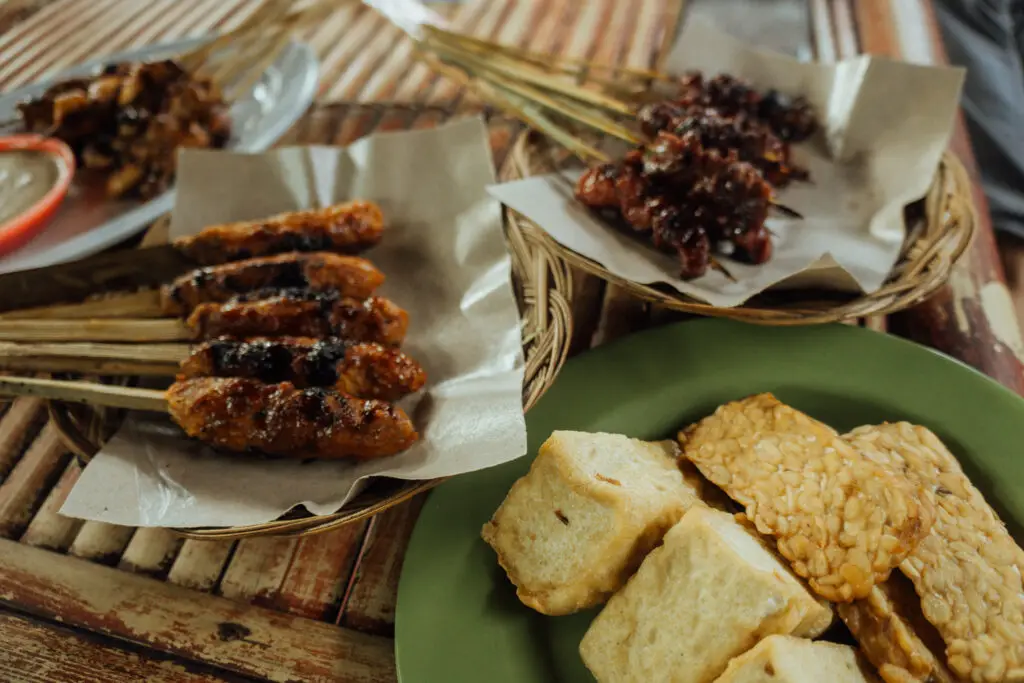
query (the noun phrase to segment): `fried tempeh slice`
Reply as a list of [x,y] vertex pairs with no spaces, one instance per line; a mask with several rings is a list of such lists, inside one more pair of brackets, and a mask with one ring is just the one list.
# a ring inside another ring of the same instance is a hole
[[377,244],[381,239],[384,228],[383,214],[377,204],[366,201],[353,201],[320,209],[284,213],[259,220],[228,223],[207,227],[196,235],[176,240],[173,244],[197,263],[203,265],[214,265],[236,260],[297,251],[303,252],[324,251],[352,254],[361,252]]
[[205,303],[197,307],[188,319],[187,324],[196,340],[217,338],[223,336],[237,338],[260,337],[336,337],[352,341],[376,342],[388,346],[399,346],[404,339],[408,323],[408,314],[388,299],[377,297],[361,300],[346,298],[300,299],[284,296],[256,301],[246,301],[223,304]]
[[842,441],[833,429],[778,401],[772,394],[762,394],[721,406],[714,414],[680,434],[685,456],[710,480],[745,507],[746,514],[760,533],[775,537],[779,551],[820,596],[838,603],[868,596],[872,586],[886,578],[928,532],[934,516],[934,506],[921,489],[883,469]]
[[368,260],[353,256],[346,256],[325,252],[308,253],[294,253],[251,259],[197,269],[178,278],[161,289],[160,298],[162,313],[172,316],[188,315],[200,303],[222,303],[230,301],[238,295],[266,290],[303,289],[315,292],[336,292],[341,296],[364,299],[370,296],[384,281],[384,275]]
[[237,452],[256,451],[291,457],[313,457],[325,459],[370,459],[397,454],[411,446],[419,437],[410,419],[401,409],[387,402],[355,398],[323,389],[297,389],[291,383],[264,384],[255,380],[235,378],[198,378],[175,382],[166,393],[168,410],[172,418],[188,435],[220,448]]
[[930,532],[900,565],[901,571],[914,583],[924,616],[935,626],[945,643],[948,665],[957,676],[976,683],[993,683],[997,681],[1024,680],[1024,583],[1021,576],[1024,554],[1011,537],[1004,524],[965,475],[955,457],[935,435],[925,428],[904,422],[861,427],[843,437],[868,458],[934,492],[937,509],[935,522]]
[[373,343],[352,343],[336,339],[322,340],[286,337],[281,339],[233,340],[215,340],[196,346],[181,366],[181,377],[243,377],[270,383],[288,381],[300,388],[313,387],[329,387],[356,397],[395,401],[422,388],[426,380],[426,373],[416,361],[398,350]]
[[911,583],[900,573],[894,572],[886,582],[874,586],[867,598],[837,605],[837,612],[859,644],[864,655],[878,670],[885,683],[957,683],[958,679],[946,667],[943,655],[943,643],[932,625],[927,622],[921,612],[920,603]]

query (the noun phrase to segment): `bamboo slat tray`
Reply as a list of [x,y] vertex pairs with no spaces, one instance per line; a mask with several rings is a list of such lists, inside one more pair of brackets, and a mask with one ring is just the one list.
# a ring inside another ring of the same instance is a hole
[[[549,245],[534,234],[522,232],[514,224],[506,223],[506,236],[512,262],[512,280],[521,315],[525,368],[523,391],[524,410],[531,408],[553,382],[568,354],[572,328],[570,301],[572,282],[569,264],[552,252]],[[174,530],[185,536],[200,539],[232,539],[266,535],[305,535],[323,532],[377,514],[437,485],[442,480],[410,481],[378,478],[341,510],[328,515],[313,515],[301,510],[293,510],[278,520],[248,526]],[[123,418],[124,411],[51,401],[47,404],[50,417],[68,446],[81,461],[88,461],[113,434]],[[345,110],[346,120],[379,121],[396,115],[406,120],[427,119],[439,121],[451,115],[451,111],[437,107],[410,106],[380,103],[364,104],[347,103],[336,107]],[[498,129],[516,124],[497,122]]]
[[[601,265],[559,244],[537,225],[516,212],[508,212],[509,230],[545,246],[547,252],[556,254],[570,265],[613,284],[641,299],[663,307],[699,315],[731,318],[752,323],[775,325],[820,324],[888,314],[908,308],[926,299],[947,281],[953,266],[969,247],[975,231],[976,212],[967,171],[955,155],[947,151],[943,156],[929,190],[924,198],[906,207],[905,214],[909,232],[900,257],[887,282],[876,292],[859,296],[825,293],[820,291],[768,292],[760,294],[741,306],[730,308],[716,307],[687,296],[667,286],[650,286],[622,278],[610,272]],[[503,170],[503,179],[510,180],[557,171],[567,157],[560,153],[540,134],[526,132],[516,141]]]

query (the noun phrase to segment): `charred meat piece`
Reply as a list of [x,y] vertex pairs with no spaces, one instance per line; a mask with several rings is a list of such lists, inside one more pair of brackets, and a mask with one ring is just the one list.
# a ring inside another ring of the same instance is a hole
[[161,305],[164,313],[173,316],[186,315],[201,303],[221,303],[230,301],[239,295],[267,290],[304,289],[313,292],[336,292],[341,296],[364,299],[370,296],[384,281],[384,275],[368,261],[359,257],[345,256],[324,252],[307,253],[295,253],[252,259],[198,269],[177,279],[161,289]]
[[207,342],[195,348],[182,365],[180,378],[213,377],[242,377],[269,383],[289,381],[299,388],[316,387],[332,388],[355,397],[395,401],[422,388],[426,380],[426,374],[417,362],[399,350],[372,343],[353,343],[337,339],[318,340],[303,338],[282,338],[243,341],[221,340]]
[[189,317],[187,323],[197,340],[206,340],[224,336],[233,338],[266,337],[336,337],[351,341],[366,341],[396,347],[403,342],[408,324],[408,313],[389,300],[381,297],[359,300],[348,298],[332,298],[301,300],[285,297],[276,297],[259,301],[222,304],[206,303],[199,305]]
[[374,202],[354,201],[319,209],[284,213],[261,220],[229,223],[207,227],[196,235],[176,240],[174,244],[195,261],[203,265],[214,265],[242,259],[262,257],[290,252],[311,252],[324,251],[348,254],[358,253],[378,244],[385,228],[381,209]]
[[765,121],[744,111],[728,114],[712,107],[693,105],[686,107],[670,101],[645,105],[637,115],[645,133],[654,138],[661,132],[668,132],[680,137],[690,132],[696,132],[705,148],[719,151],[725,157],[734,153],[739,160],[748,162],[758,168],[770,183],[777,187],[782,187],[794,180],[808,180],[808,172],[792,163],[790,144],[779,137]]
[[251,379],[231,378],[197,378],[175,382],[166,393],[171,418],[190,436],[213,446],[235,452],[260,451],[268,454],[288,457],[332,459],[369,459],[394,455],[403,451],[419,439],[413,423],[402,410],[392,404],[377,400],[356,398],[320,388],[298,389],[292,383],[266,384]]
[[231,126],[227,104],[211,80],[194,76],[172,60],[112,65],[95,77],[71,79],[51,86],[38,98],[19,104],[18,111],[27,131],[59,138],[71,147],[81,167],[100,173],[108,196],[150,198],[167,189],[176,171],[176,151],[183,147],[222,148],[230,138]]
[[747,81],[727,74],[720,74],[707,80],[698,72],[689,72],[681,81],[681,92],[675,101],[682,109],[702,108],[713,108],[726,116],[746,115],[761,120],[782,140],[788,142],[798,142],[808,138],[817,130],[818,123],[808,102],[802,98],[790,98],[774,90],[762,94]]
[[773,201],[773,188],[753,165],[738,160],[734,152],[725,153],[705,147],[698,131],[689,131],[680,136],[662,131],[650,144],[629,152],[613,170],[607,164],[589,170],[578,181],[576,194],[580,202],[601,210],[610,209],[608,178],[614,176],[614,187],[619,201],[618,212],[624,223],[637,232],[649,235],[655,247],[678,255],[681,277],[691,279],[703,275],[711,262],[711,249],[719,243],[731,243],[734,257],[761,264],[772,255],[771,237],[764,225]]

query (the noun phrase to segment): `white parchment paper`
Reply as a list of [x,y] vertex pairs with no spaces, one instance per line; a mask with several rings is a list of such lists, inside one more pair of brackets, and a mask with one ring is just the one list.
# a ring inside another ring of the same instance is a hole
[[398,456],[365,463],[311,462],[220,454],[184,437],[167,417],[134,415],[86,468],[60,512],[65,515],[125,525],[193,527],[252,524],[272,520],[298,504],[319,515],[339,510],[365,477],[382,475],[405,479],[424,479],[454,475],[506,462],[526,453],[526,433],[521,400],[523,363],[518,313],[510,282],[510,260],[503,238],[499,206],[485,191],[494,178],[485,125],[474,117],[431,130],[377,134],[347,147],[287,148],[259,155],[194,150],[182,154],[171,237],[192,234],[207,225],[358,198],[379,201],[389,224],[381,244],[366,254],[388,276],[381,292],[410,312],[410,328],[403,349],[423,364],[429,376],[426,390],[402,403],[423,437],[413,448]]
[[491,194],[539,225],[564,246],[600,263],[616,275],[644,284],[667,283],[681,292],[720,307],[738,306],[761,290],[780,284],[876,291],[887,277],[898,259],[906,234],[902,208],[926,194],[952,129],[964,74],[963,69],[921,66],[865,56],[830,65],[800,62],[784,55],[755,49],[698,20],[689,21],[665,65],[670,74],[696,68],[709,77],[723,72],[748,79],[761,88],[776,88],[787,94],[806,96],[818,114],[823,129],[816,138],[794,147],[795,162],[810,169],[812,183],[794,183],[778,193],[778,201],[802,213],[803,221],[773,216],[767,226],[775,234],[773,258],[763,265],[749,265],[719,257],[736,281],[715,270],[692,282],[679,279],[677,259],[608,226],[572,198],[572,188],[582,169],[566,172],[565,177],[539,176],[490,187]]

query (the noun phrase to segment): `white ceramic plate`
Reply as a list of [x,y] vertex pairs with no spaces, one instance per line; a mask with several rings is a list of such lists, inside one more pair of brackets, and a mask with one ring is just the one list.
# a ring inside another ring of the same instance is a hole
[[[120,242],[143,229],[157,218],[171,209],[174,200],[173,189],[149,201],[110,201],[73,185],[68,196],[46,229],[23,247],[0,260],[0,273],[45,266],[85,257]],[[247,96],[234,104],[231,110],[233,133],[227,148],[237,151],[258,152],[270,147],[301,117],[315,96],[318,80],[318,63],[312,49],[305,44],[291,43],[264,73],[260,81]],[[202,38],[163,44],[111,55],[87,62],[40,82],[0,96],[0,122],[17,118],[16,105],[23,100],[39,95],[52,83],[66,78],[94,74],[108,64],[127,61],[145,61],[169,57],[188,51],[209,38]]]

